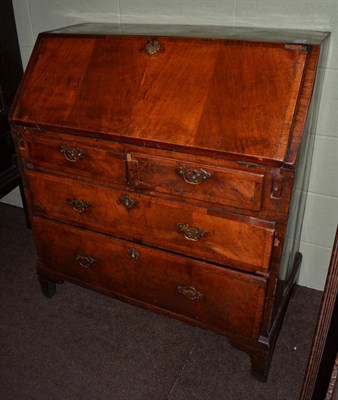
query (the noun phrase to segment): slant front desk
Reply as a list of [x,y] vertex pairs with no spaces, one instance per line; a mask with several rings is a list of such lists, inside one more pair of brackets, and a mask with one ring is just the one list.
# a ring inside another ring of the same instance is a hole
[[325,54],[327,33],[315,32],[172,26],[124,26],[101,24],[82,24],[41,34],[38,39],[11,113],[12,130],[20,162],[38,254],[37,271],[43,293],[49,297],[54,295],[56,282],[68,281],[210,330],[228,337],[233,344],[250,355],[253,373],[262,380],[266,379],[275,342],[301,260],[299,245],[321,83],[317,70],[321,55]]

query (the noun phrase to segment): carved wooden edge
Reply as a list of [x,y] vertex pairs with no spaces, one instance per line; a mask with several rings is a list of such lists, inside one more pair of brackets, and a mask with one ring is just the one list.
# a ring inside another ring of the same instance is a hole
[[326,395],[325,400],[334,400],[333,397],[335,390],[336,390],[338,373],[338,352],[337,354],[331,377]]
[[[292,126],[295,111],[297,113],[297,106],[299,102],[297,94],[301,91],[303,97],[300,101],[303,99],[305,103],[308,98],[307,106],[308,105],[312,94],[302,91],[302,87],[304,79],[304,75],[306,75],[306,66],[308,63],[308,54],[311,58],[311,51],[312,47],[300,46],[296,46],[298,47],[297,51],[298,55],[295,61],[294,68],[294,75],[293,80],[291,86],[291,91],[289,101],[284,118],[282,131],[281,136],[279,140],[279,145],[276,152],[275,157],[281,159],[285,158],[285,154],[289,147],[288,144],[292,143],[291,137],[292,133],[292,129],[290,134],[290,126]],[[305,120],[307,115],[304,115]],[[313,77],[313,83],[315,78]]]
[[289,168],[293,168],[295,163],[298,152],[301,142],[305,126],[308,114],[309,107],[314,89],[317,67],[319,63],[320,46],[312,46],[311,50],[308,55],[307,64],[307,68],[305,68],[305,73],[303,77],[303,81],[297,106],[297,110],[290,134],[288,140],[289,142],[288,151],[285,157],[284,162]]
[[335,305],[337,301],[338,287],[338,227],[337,229],[332,254],[324,291],[315,333],[313,340],[311,352],[309,358],[300,398],[300,400],[320,400],[317,398],[313,397],[316,384],[318,379],[318,375],[323,357],[324,349],[327,339]]
[[16,154],[16,160],[17,166],[19,173],[19,183],[18,181],[22,201],[26,220],[26,225],[28,229],[32,229],[32,220],[31,209],[29,205],[30,201],[29,198],[29,194],[27,188],[27,183],[25,178],[23,162],[22,163],[22,158],[18,155],[24,151],[25,151],[25,130],[17,127],[15,124],[10,124],[12,140],[15,148]]

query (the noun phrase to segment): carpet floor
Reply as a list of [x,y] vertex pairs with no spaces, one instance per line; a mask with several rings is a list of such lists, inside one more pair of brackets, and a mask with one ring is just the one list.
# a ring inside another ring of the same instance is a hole
[[57,286],[57,294],[50,300],[41,294],[35,271],[36,255],[32,232],[26,228],[23,210],[0,202],[0,400],[205,400],[289,400],[298,399],[310,349],[322,293],[314,290],[298,287],[289,305],[277,343],[268,380],[264,384],[251,377],[249,357],[231,346],[225,338],[170,318],[158,315],[68,283]]

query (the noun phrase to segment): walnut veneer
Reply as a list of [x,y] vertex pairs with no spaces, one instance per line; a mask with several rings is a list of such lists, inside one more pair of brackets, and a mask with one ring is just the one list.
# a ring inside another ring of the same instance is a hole
[[320,54],[325,54],[327,34],[318,32],[265,31],[227,28],[158,26],[119,26],[106,24],[84,24],[41,34],[38,39],[11,113],[11,122],[28,200],[39,259],[37,267],[42,290],[50,298],[55,292],[55,283],[66,280],[211,330],[229,337],[232,343],[250,355],[254,374],[261,379],[266,379],[276,338],[301,259],[298,249],[321,80],[319,74],[313,95]]

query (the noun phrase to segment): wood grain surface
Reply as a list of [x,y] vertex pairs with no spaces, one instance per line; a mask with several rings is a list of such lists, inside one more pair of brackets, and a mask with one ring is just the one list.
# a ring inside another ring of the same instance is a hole
[[[42,35],[33,55],[32,66],[23,83],[21,93],[11,119],[40,126],[55,126],[94,132],[114,138],[127,137],[138,143],[145,140],[160,143],[212,150],[264,159],[283,160],[297,103],[307,52],[305,46],[250,42],[166,37],[159,39],[163,50],[149,58],[144,50],[148,37],[103,36],[99,37],[67,37]],[[55,63],[54,59],[62,59],[63,63]]]
[[[42,260],[45,268],[50,269],[90,284],[98,289],[108,289],[118,294],[131,297],[147,303],[200,321],[217,329],[221,329],[233,336],[257,338],[260,326],[266,282],[264,278],[260,278],[186,258],[136,244],[38,218],[34,218],[34,227],[37,238],[38,253]],[[204,296],[200,299],[194,300],[188,299],[177,290],[178,286],[192,287]],[[87,268],[80,265],[76,258],[77,253],[95,258],[95,264]],[[128,253],[131,248],[140,254],[136,260],[131,259]],[[53,244],[49,239],[52,233]]]

